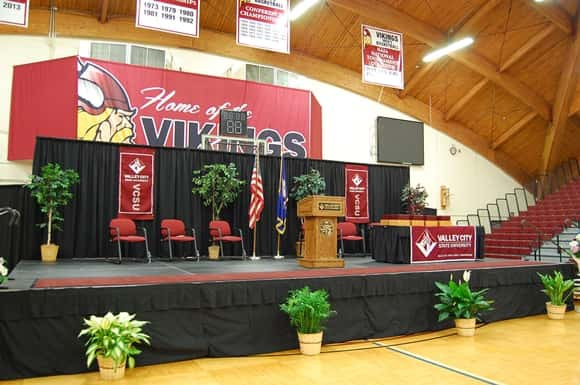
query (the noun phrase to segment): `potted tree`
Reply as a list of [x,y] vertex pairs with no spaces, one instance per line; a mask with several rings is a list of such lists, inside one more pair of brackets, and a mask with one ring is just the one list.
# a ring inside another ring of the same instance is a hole
[[[326,184],[324,178],[321,176],[319,171],[315,169],[311,169],[308,173],[293,178],[293,183],[289,195],[292,198],[297,202],[308,196],[323,194],[326,188]],[[297,256],[301,257],[303,249],[303,240],[301,239],[296,242],[296,246]],[[303,218],[301,218],[301,225],[303,225]]]
[[538,273],[544,288],[542,291],[547,295],[550,301],[546,303],[547,314],[549,319],[564,319],[566,308],[566,303],[572,292],[571,290],[574,285],[574,280],[570,279],[565,281],[560,271],[554,271],[553,276],[548,274],[544,275]]
[[303,355],[315,355],[320,353],[323,336],[324,322],[330,317],[336,314],[335,310],[331,310],[331,306],[328,300],[328,292],[323,289],[313,291],[307,286],[300,289],[291,290],[285,303],[280,305],[280,309],[284,312],[288,314],[292,326],[296,328],[300,345],[300,350]]
[[38,204],[42,213],[46,216],[46,221],[38,225],[42,228],[47,227],[47,240],[46,244],[41,245],[41,257],[43,262],[55,262],[58,252],[58,245],[51,243],[53,230],[61,230],[60,223],[64,220],[59,210],[61,206],[67,205],[73,197],[70,188],[79,181],[79,176],[77,172],[71,169],[63,170],[59,164],[55,163],[48,163],[41,168],[40,175],[31,175],[29,184],[25,186],[31,190],[31,194]]
[[[212,213],[212,220],[219,220],[222,209],[235,201],[240,193],[241,189],[245,182],[238,179],[238,173],[236,167],[233,163],[225,164],[216,163],[216,164],[205,165],[202,169],[193,171],[193,184],[192,193],[199,195],[202,200],[202,204],[207,207],[211,207]],[[209,255],[211,259],[217,259],[219,255],[219,246],[212,244],[209,248]]]
[[463,283],[460,279],[458,284],[453,279],[452,273],[448,284],[437,282],[434,283],[440,291],[434,295],[441,301],[433,307],[439,312],[438,321],[443,321],[449,318],[454,318],[457,333],[461,336],[474,336],[476,320],[481,312],[492,310],[491,304],[495,301],[490,300],[486,300],[484,295],[489,289],[484,289],[477,291],[472,291],[469,285],[471,271],[464,271],[463,276]]
[[87,335],[88,339],[85,344],[86,348],[87,364],[88,368],[96,358],[98,362],[101,379],[110,380],[119,379],[124,376],[126,364],[132,369],[136,363],[134,357],[142,352],[133,345],[140,343],[150,344],[150,337],[146,334],[142,332],[142,327],[149,322],[134,320],[135,316],[124,312],[115,315],[109,312],[103,317],[98,317],[91,315],[89,319],[84,319],[84,323],[87,327],[80,332],[79,337]]
[[409,214],[413,215],[417,215],[421,214],[426,205],[426,201],[428,197],[428,193],[426,191],[424,187],[419,184],[418,183],[416,187],[412,187],[409,183],[401,190],[401,200],[403,208],[406,209]]

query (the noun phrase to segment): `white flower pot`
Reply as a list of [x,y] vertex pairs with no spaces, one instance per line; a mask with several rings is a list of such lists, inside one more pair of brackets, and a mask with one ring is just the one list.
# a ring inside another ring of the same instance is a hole
[[475,335],[475,329],[476,319],[474,318],[467,319],[457,318],[459,319],[455,319],[455,323],[457,334],[460,336],[465,336],[470,337]]

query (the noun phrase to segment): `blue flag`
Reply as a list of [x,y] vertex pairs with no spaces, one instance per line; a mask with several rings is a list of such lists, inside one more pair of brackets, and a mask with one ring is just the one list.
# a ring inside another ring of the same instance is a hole
[[286,229],[287,206],[288,196],[287,188],[285,167],[283,154],[281,158],[280,173],[279,188],[278,192],[277,209],[276,208],[277,215],[275,228],[280,235],[284,234]]

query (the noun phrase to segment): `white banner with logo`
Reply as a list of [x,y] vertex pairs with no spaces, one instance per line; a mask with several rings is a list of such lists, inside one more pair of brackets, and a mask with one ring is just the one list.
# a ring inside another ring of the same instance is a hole
[[362,25],[362,78],[363,82],[400,89],[404,89],[403,41],[403,35],[400,33],[377,28],[366,25]]
[[238,44],[277,52],[290,53],[290,0],[236,0],[237,4],[237,31],[236,35]]
[[26,27],[28,26],[29,10],[29,0],[0,0],[0,24],[6,24],[15,26]]
[[194,37],[199,37],[199,22],[200,0],[137,0],[136,15],[136,26],[138,27],[179,34]]

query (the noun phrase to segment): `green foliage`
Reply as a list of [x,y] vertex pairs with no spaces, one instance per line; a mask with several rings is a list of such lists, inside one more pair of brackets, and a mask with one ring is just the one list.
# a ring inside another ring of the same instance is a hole
[[7,279],[8,273],[8,269],[6,266],[6,261],[3,259],[5,258],[0,257],[0,285]]
[[60,207],[68,204],[73,196],[70,190],[71,186],[79,182],[79,176],[77,172],[71,169],[63,170],[59,164],[55,163],[48,163],[42,167],[40,175],[31,175],[29,184],[25,186],[31,190],[31,194],[40,207],[42,213],[46,214],[46,221],[38,225],[43,228],[47,226],[47,244],[50,244],[53,229],[61,230],[60,224],[64,220],[59,210]]
[[467,319],[472,318],[479,318],[479,313],[486,311],[493,310],[491,305],[494,301],[490,300],[486,300],[484,295],[488,289],[483,289],[479,291],[472,292],[469,286],[470,271],[465,271],[463,275],[464,282],[459,281],[459,283],[454,282],[452,274],[448,284],[437,282],[434,283],[441,292],[434,294],[439,298],[440,302],[433,307],[439,311],[438,321],[442,321],[450,318],[463,318]]
[[135,360],[133,356],[140,354],[140,350],[136,349],[133,345],[139,343],[143,343],[150,344],[150,337],[146,334],[142,332],[143,325],[147,324],[147,321],[139,321],[134,319],[135,315],[131,315],[125,312],[115,315],[109,312],[103,317],[97,317],[93,315],[88,319],[84,319],[84,323],[87,327],[79,333],[79,337],[86,335],[89,337],[85,344],[88,368],[98,355],[113,359],[116,368],[127,360],[127,364],[131,369],[135,364]]
[[309,173],[293,178],[293,184],[289,194],[289,196],[293,198],[298,201],[308,196],[322,194],[326,188],[326,184],[324,178],[321,176],[319,171],[315,169],[311,169]]
[[537,273],[541,280],[544,286],[543,292],[547,295],[550,300],[552,304],[557,306],[565,304],[567,300],[573,292],[571,290],[574,284],[574,279],[564,280],[563,275],[558,271],[554,271],[554,276],[548,275],[549,274],[544,275]]
[[301,333],[317,333],[323,330],[323,323],[330,317],[337,313],[331,309],[331,306],[328,300],[328,292],[323,289],[312,291],[307,286],[303,288],[290,291],[286,302],[280,305],[280,309],[284,312],[288,314],[292,325]]
[[238,175],[236,167],[232,162],[228,165],[222,164],[212,164],[206,165],[200,170],[193,170],[193,185],[192,194],[198,194],[201,198],[204,206],[212,208],[212,217],[215,221],[220,218],[220,214],[222,209],[236,200],[245,182],[237,179]]
[[426,205],[426,201],[428,197],[428,193],[426,191],[424,187],[419,184],[415,187],[411,187],[409,183],[401,190],[401,202],[404,209],[406,209],[408,213],[413,215],[417,214],[421,214]]

